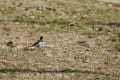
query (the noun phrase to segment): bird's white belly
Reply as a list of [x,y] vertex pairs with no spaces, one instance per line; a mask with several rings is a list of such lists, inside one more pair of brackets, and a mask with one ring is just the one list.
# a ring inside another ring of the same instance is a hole
[[44,44],[44,42],[39,42],[39,46],[43,46]]

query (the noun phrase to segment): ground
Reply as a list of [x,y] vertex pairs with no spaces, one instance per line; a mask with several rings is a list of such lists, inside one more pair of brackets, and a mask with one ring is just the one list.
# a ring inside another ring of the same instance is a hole
[[[100,2],[93,0],[1,0],[0,3],[0,80],[120,80],[120,23],[120,4],[116,4]],[[44,37],[45,43],[42,47],[29,50],[25,51],[24,48],[33,43],[42,35]]]

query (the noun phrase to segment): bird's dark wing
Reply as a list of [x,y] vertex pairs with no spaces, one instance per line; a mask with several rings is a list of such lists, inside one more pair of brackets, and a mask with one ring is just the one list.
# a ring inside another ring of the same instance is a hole
[[39,42],[39,40],[37,41],[33,44],[29,47],[31,47],[36,46]]

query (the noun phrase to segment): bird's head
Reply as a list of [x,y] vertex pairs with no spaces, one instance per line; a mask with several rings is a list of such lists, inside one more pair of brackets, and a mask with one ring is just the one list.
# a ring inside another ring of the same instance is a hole
[[43,36],[40,36],[40,40],[44,39],[43,38]]

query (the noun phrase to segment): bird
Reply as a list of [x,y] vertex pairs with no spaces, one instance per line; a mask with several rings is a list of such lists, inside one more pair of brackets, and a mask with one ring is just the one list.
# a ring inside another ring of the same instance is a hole
[[43,36],[40,36],[39,40],[38,40],[30,46],[28,47],[35,47],[39,48],[40,46],[44,45],[44,43]]
[[40,37],[36,42],[29,46],[25,48],[24,49],[24,50],[28,50],[34,47],[40,48],[40,47],[44,45],[44,41],[43,36],[40,36]]

